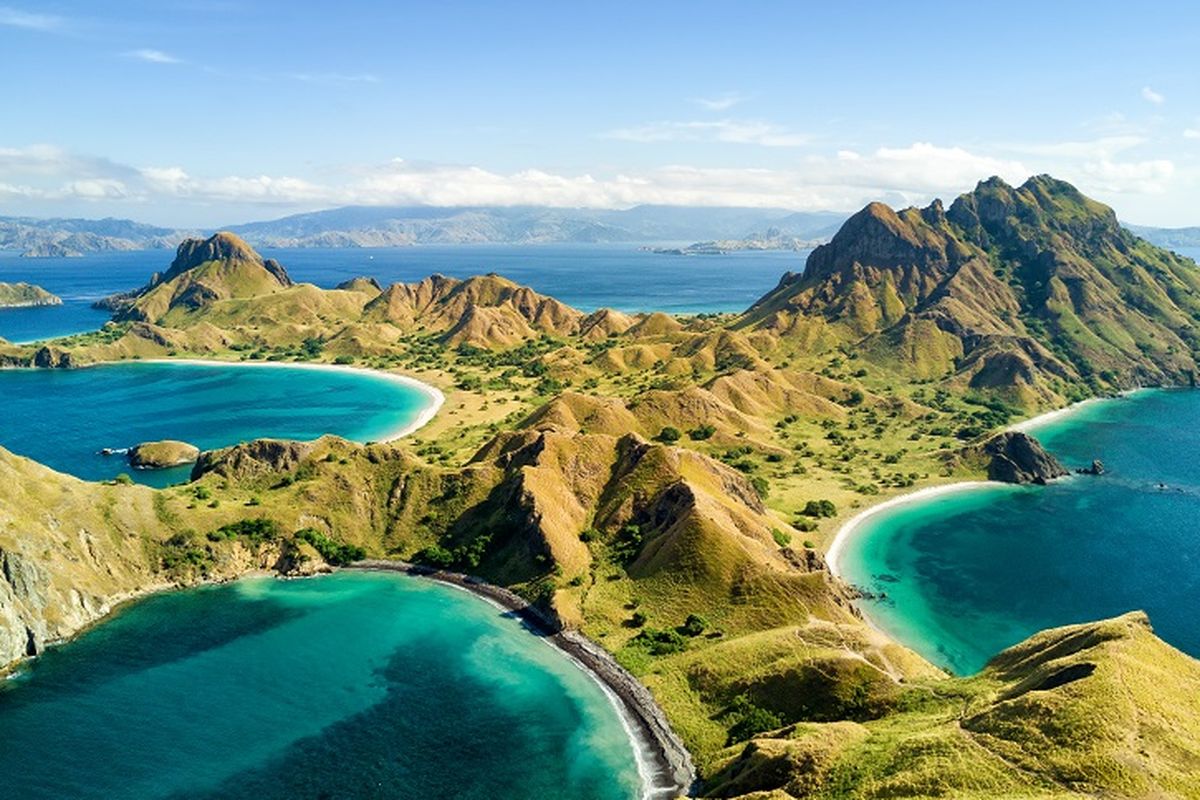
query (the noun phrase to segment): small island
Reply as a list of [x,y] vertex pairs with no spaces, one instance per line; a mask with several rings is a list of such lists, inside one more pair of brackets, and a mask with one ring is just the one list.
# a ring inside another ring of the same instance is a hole
[[17,308],[62,305],[62,299],[38,286],[23,282],[16,283],[0,283],[0,308]]
[[185,442],[173,440],[163,440],[140,444],[130,450],[128,454],[130,465],[136,469],[162,469],[196,462],[201,450],[195,446]]

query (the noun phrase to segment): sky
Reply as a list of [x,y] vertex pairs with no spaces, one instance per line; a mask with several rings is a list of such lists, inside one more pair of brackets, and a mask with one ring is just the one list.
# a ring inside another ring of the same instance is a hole
[[1200,4],[1180,2],[826,2],[454,2],[253,2],[246,0],[0,1],[0,215],[122,217],[183,228],[217,226],[342,205],[536,205],[623,208],[645,203],[851,211],[874,199],[904,206],[954,196],[993,174],[1015,183],[1043,171],[1072,182],[1132,223],[1200,226]]

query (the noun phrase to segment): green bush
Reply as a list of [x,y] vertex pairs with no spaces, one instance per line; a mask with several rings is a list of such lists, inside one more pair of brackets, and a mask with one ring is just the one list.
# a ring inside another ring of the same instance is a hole
[[650,654],[658,656],[681,652],[687,648],[687,641],[681,634],[673,630],[662,630],[650,628],[646,628],[633,639],[634,643],[645,648]]
[[713,425],[705,424],[692,429],[688,431],[688,437],[695,441],[702,441],[710,438],[716,433],[716,429]]
[[811,517],[836,517],[837,511],[835,504],[831,501],[823,499],[821,500],[812,500],[808,501],[801,512],[803,515]]
[[702,634],[706,629],[708,625],[707,621],[702,615],[694,614],[689,614],[680,630],[685,635],[694,637]]
[[681,438],[682,434],[677,428],[671,426],[667,426],[662,428],[657,437],[659,441],[666,443],[672,443],[676,442]]
[[281,532],[279,524],[271,519],[261,517],[242,520],[222,526],[216,530],[208,533],[207,538],[211,541],[218,541],[237,538],[244,538],[256,544],[280,538]]
[[366,555],[364,548],[335,541],[319,530],[312,528],[305,528],[295,532],[294,537],[298,540],[304,541],[312,545],[327,563],[334,565],[342,565],[364,559]]
[[735,720],[729,730],[728,744],[734,744],[749,740],[758,734],[776,729],[782,726],[783,722],[780,716],[756,705],[743,696],[738,696],[731,705],[726,715]]
[[789,545],[792,538],[790,534],[778,528],[772,528],[772,536],[779,547],[785,547]]
[[621,529],[611,544],[611,552],[614,559],[619,563],[626,564],[634,560],[640,551],[643,541],[643,536],[639,526],[635,524],[628,524]]

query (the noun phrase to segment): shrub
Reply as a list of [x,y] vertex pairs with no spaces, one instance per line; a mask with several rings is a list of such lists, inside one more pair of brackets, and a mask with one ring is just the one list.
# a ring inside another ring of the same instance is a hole
[[427,564],[438,568],[445,569],[451,567],[454,562],[454,557],[452,553],[444,547],[435,544],[422,549],[413,555],[413,560],[419,563]]
[[294,537],[298,540],[308,542],[322,557],[328,563],[334,565],[342,565],[364,559],[366,554],[364,548],[335,541],[319,530],[312,528],[305,528],[295,532]]
[[688,437],[695,441],[701,441],[709,439],[715,434],[716,430],[715,426],[708,424],[703,424],[688,431]]
[[753,476],[750,480],[751,484],[760,497],[765,499],[769,493],[769,485],[765,478],[761,476]]
[[218,541],[236,538],[244,538],[256,544],[279,538],[281,533],[279,524],[271,519],[261,517],[242,520],[222,526],[216,530],[207,534],[209,541]]
[[680,439],[682,434],[677,428],[670,426],[665,426],[660,432],[657,437],[659,441],[666,443],[672,443],[676,442]]
[[658,656],[681,652],[687,648],[687,642],[681,634],[673,630],[662,630],[650,628],[646,628],[633,639],[634,643],[646,648],[650,654]]
[[821,500],[811,500],[807,502],[801,513],[806,516],[813,517],[836,517],[837,511],[835,504],[831,501],[823,499]]
[[636,611],[630,616],[630,624],[634,627],[641,627],[645,625],[647,621],[647,616],[644,612]]
[[792,537],[788,533],[777,528],[773,528],[771,532],[775,541],[779,547],[785,547],[789,545]]
[[211,498],[211,490],[206,486],[197,486],[194,490],[194,496],[199,500],[207,500]]
[[782,726],[783,722],[780,716],[756,705],[743,696],[738,696],[731,705],[727,714],[735,720],[729,731],[729,744],[734,744],[751,739],[757,734],[776,729]]
[[133,482],[132,478],[126,473],[121,473],[114,477],[113,483],[120,485],[131,485]]
[[643,536],[639,526],[635,524],[628,524],[622,528],[612,542],[611,551],[614,559],[622,564],[626,564],[634,560],[640,551],[643,541]]
[[706,629],[708,624],[706,619],[702,615],[694,614],[689,614],[680,630],[683,634],[694,637],[702,634]]

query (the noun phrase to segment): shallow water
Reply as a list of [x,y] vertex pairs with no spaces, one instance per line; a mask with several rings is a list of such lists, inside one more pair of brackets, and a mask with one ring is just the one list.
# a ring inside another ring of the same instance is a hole
[[[427,246],[400,248],[320,248],[262,249],[263,256],[279,259],[295,280],[329,288],[358,275],[374,276],[383,284],[418,281],[435,272],[460,278],[494,271],[587,312],[605,306],[629,312],[658,310],[676,313],[740,312],[777,284],[785,271],[802,271],[808,252],[749,252],[712,256],[674,256],[638,250],[637,245],[481,245],[477,246]],[[92,302],[113,293],[139,287],[156,271],[165,271],[174,256],[170,249],[96,254],[67,259],[28,259],[0,253],[0,282],[31,281],[64,298],[63,306],[26,309],[0,309],[0,338],[24,342],[98,329],[110,316],[89,306]]]
[[632,745],[613,705],[592,678],[500,610],[459,590],[401,575],[382,573],[343,573],[295,582],[263,578],[151,597],[32,663],[16,679],[0,683],[0,772],[7,797],[151,800],[155,798],[517,798],[623,800],[637,796],[639,783]]
[[58,470],[91,480],[109,479],[124,471],[143,483],[160,486],[187,479],[191,466],[151,471],[131,471],[124,455],[99,456],[101,448],[126,448],[147,441],[178,438],[205,450],[259,438],[314,439],[327,432],[360,442],[383,439],[417,418],[431,401],[421,390],[362,371],[309,369],[284,365],[212,365],[157,363],[121,363],[74,370],[0,370],[0,445]]
[[1101,458],[1108,472],[1103,477],[1076,476],[1045,487],[989,487],[904,505],[870,518],[846,546],[840,561],[841,571],[852,582],[888,598],[864,601],[866,612],[878,625],[938,664],[962,674],[978,671],[992,655],[1043,628],[1103,618],[1139,608],[1147,611],[1157,632],[1169,643],[1200,657],[1200,540],[1200,391],[1143,391],[1125,399],[1091,404],[1031,431],[1071,469]]

